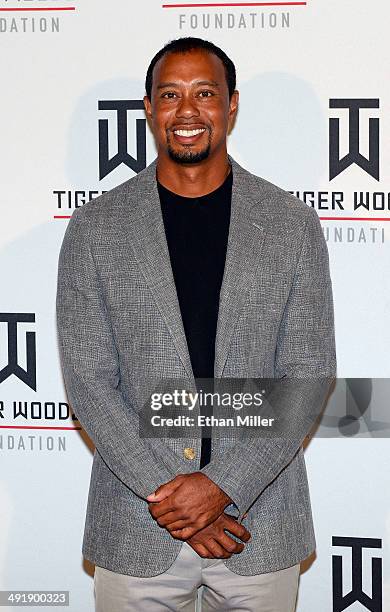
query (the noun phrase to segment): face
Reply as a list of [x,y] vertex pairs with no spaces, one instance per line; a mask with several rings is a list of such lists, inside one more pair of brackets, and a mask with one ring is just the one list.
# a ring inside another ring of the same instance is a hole
[[150,120],[157,146],[159,155],[167,155],[172,160],[180,164],[198,163],[205,159],[210,158],[226,150],[226,137],[237,110],[238,100],[238,91],[234,92],[230,101],[224,66],[221,60],[213,54],[197,49],[184,53],[169,53],[162,57],[154,67],[151,100],[145,96],[144,101],[146,113]]

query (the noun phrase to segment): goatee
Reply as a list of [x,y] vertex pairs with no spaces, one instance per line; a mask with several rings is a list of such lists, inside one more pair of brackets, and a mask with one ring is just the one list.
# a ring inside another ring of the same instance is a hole
[[168,143],[168,153],[171,159],[176,162],[184,164],[185,163],[191,164],[192,163],[198,163],[205,159],[209,156],[210,150],[210,144],[204,149],[198,152],[194,152],[190,150],[186,150],[181,152],[174,150]]
[[185,164],[193,164],[201,162],[209,156],[211,147],[211,135],[209,130],[208,138],[208,142],[206,147],[202,150],[194,153],[188,145],[186,148],[180,151],[175,150],[171,145],[170,133],[167,131],[167,150],[169,155],[172,160],[178,163]]

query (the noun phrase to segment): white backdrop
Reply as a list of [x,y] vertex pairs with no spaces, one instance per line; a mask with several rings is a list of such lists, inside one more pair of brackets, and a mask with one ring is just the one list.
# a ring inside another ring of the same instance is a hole
[[[384,1],[369,3],[365,0],[310,0],[306,3],[254,3],[250,6],[173,6],[172,0],[137,3],[114,0],[0,0],[0,41],[3,60],[0,121],[2,206],[0,233],[1,265],[0,339],[0,590],[70,590],[70,611],[93,611],[93,568],[81,558],[81,545],[92,455],[89,442],[68,415],[58,356],[55,323],[55,301],[57,260],[62,238],[77,195],[79,204],[135,175],[132,168],[122,163],[99,181],[99,120],[108,120],[110,158],[117,152],[116,111],[99,109],[98,101],[142,100],[145,71],[153,54],[170,39],[188,35],[204,37],[221,46],[235,62],[240,100],[239,115],[228,145],[231,155],[248,169],[294,193],[314,192],[306,201],[317,209],[328,243],[334,294],[339,378],[389,378],[390,310],[390,145],[390,92],[387,61],[390,9]],[[390,536],[389,435],[346,435],[334,427],[332,435],[314,437],[306,452],[317,540],[317,556],[304,565],[297,612],[390,610],[389,540]],[[352,589],[351,548],[332,545],[332,537],[378,539],[381,547],[363,549],[362,602],[336,603],[332,581],[332,555],[343,556],[343,595]],[[329,139],[329,119],[339,118],[340,159],[352,149],[354,135],[362,158],[371,158],[371,165],[353,163],[330,181],[329,156],[338,161],[334,142]],[[376,100],[372,107],[360,109],[360,132],[350,126],[348,108],[330,108],[330,99]],[[136,158],[135,121],[144,117],[141,110],[128,110],[128,153]],[[146,133],[147,164],[156,156],[151,134]],[[371,557],[381,558],[382,570],[371,577]],[[378,141],[369,120],[379,120],[379,160],[376,153]],[[370,204],[354,210],[354,192]],[[343,205],[331,210],[332,191]],[[317,207],[322,192],[322,208]],[[377,590],[383,593],[382,605]]]

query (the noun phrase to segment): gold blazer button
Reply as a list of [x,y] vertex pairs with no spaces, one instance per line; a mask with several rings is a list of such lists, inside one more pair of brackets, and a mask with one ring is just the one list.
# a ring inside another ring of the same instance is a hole
[[187,459],[191,460],[195,458],[195,450],[191,447],[186,447],[183,452],[186,459]]

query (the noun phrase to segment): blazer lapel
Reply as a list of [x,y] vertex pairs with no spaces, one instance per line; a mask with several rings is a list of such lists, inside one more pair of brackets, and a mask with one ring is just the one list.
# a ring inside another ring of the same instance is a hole
[[138,177],[137,207],[131,209],[126,230],[138,263],[163,318],[170,331],[174,343],[187,374],[193,380],[193,373],[174,280],[166,238],[156,180],[156,159]]
[[[242,168],[230,155],[233,173],[231,215],[224,274],[220,293],[218,318],[216,335],[214,377],[221,377],[226,360],[235,325],[240,313],[240,309],[259,262],[264,236],[264,231],[253,194],[253,180],[250,173]],[[143,275],[153,295],[162,317],[170,331],[174,343],[188,376],[193,380],[194,378],[169,255],[157,187],[156,176],[156,158],[138,177],[137,207],[130,207],[126,225],[126,231]]]
[[254,182],[250,173],[243,168],[229,155],[232,164],[233,176],[231,211],[231,216],[224,274],[220,293],[219,308],[215,347],[215,354],[214,377],[218,378],[222,376],[235,326],[240,314],[240,310],[253,279],[256,270],[258,266],[265,233],[257,205],[256,207],[258,187]]

